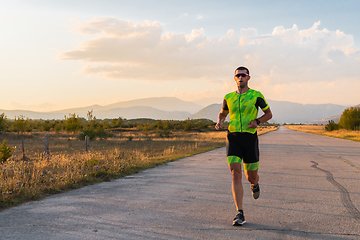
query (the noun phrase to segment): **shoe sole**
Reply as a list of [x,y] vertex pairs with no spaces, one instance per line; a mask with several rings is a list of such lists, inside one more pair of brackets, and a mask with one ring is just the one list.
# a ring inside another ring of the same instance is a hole
[[241,223],[237,221],[233,222],[233,226],[242,226],[247,222],[245,220],[242,222]]
[[258,187],[258,191],[254,192],[252,190],[252,195],[254,199],[258,199],[260,195],[260,187]]
[[254,199],[258,199],[260,195],[260,191],[256,192],[255,193],[253,192],[252,194]]

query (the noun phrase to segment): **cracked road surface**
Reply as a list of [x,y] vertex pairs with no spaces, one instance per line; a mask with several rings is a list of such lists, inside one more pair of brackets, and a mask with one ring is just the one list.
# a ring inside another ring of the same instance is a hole
[[232,227],[232,220],[236,213],[231,193],[231,177],[226,161],[224,148],[186,158],[124,178],[91,186],[46,198],[40,201],[32,202],[0,212],[0,239],[160,239],[360,239],[360,143],[299,132],[280,127],[277,131],[259,136],[260,142],[260,178],[261,194],[258,200],[252,199],[249,183],[244,182],[244,211],[247,222],[243,227]]

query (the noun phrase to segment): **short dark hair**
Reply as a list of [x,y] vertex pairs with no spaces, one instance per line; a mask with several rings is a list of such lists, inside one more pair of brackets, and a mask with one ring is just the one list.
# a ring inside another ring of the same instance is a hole
[[241,66],[239,67],[235,70],[235,74],[237,70],[246,70],[248,75],[250,75],[250,73],[248,69],[249,68],[243,67],[245,66]]

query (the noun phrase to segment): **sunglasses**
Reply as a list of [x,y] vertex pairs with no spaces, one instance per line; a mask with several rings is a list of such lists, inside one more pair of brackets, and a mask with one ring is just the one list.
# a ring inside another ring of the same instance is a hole
[[239,78],[242,77],[246,77],[250,75],[246,73],[238,73],[240,74],[236,74],[235,77]]

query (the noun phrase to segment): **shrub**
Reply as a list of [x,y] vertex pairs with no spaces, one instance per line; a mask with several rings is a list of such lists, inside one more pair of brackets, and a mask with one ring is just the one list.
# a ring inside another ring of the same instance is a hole
[[95,158],[90,158],[92,159],[87,160],[87,162],[89,165],[89,166],[93,167],[99,164],[100,162],[101,161]]
[[143,127],[143,131],[147,133],[147,132],[151,131],[149,129],[149,126],[148,125],[144,125]]
[[96,136],[100,138],[100,139],[105,138],[105,139],[112,134],[108,134],[105,130],[103,126],[99,126],[96,130]]
[[352,107],[345,109],[342,114],[340,119],[339,124],[342,128],[349,130],[353,130],[357,128],[356,127],[360,126],[360,107]]
[[41,127],[42,130],[45,131],[50,131],[52,127],[53,124],[49,123],[51,122],[47,120],[45,121],[44,121]]
[[164,125],[163,127],[163,123],[162,120],[158,120],[156,124],[157,129],[163,129]]
[[164,135],[167,139],[168,138],[170,137],[170,133],[172,133],[168,130],[164,130],[163,133],[164,131]]
[[81,134],[78,136],[79,140],[85,140],[85,137],[86,135],[89,136],[89,139],[92,140],[99,136],[100,139],[104,138],[108,138],[107,137],[112,135],[110,134],[108,134],[102,126],[100,126],[96,128],[92,127],[85,129],[83,129]]
[[116,119],[112,119],[111,123],[111,127],[114,128],[118,128],[122,126],[123,124],[123,119],[120,117]]
[[335,123],[333,120],[329,120],[329,123],[325,125],[325,130],[328,131],[339,130],[340,128],[339,124]]
[[4,162],[12,156],[12,150],[10,146],[7,146],[7,141],[5,140],[3,140],[2,145],[0,147],[0,163],[3,163]]
[[6,117],[4,113],[3,113],[1,114],[0,115],[0,133],[3,134],[1,133],[5,132],[6,128]]
[[199,129],[203,129],[207,127],[207,124],[203,122],[199,121],[195,123],[196,127]]
[[79,116],[76,116],[75,113],[73,114],[69,114],[69,116],[65,121],[65,128],[68,132],[72,132],[75,133],[79,130],[80,130],[82,125],[81,122],[81,118],[80,120]]
[[184,121],[183,126],[183,130],[186,131],[190,131],[192,128],[192,123],[190,119],[188,119]]
[[89,140],[92,140],[96,138],[96,133],[95,131],[91,129],[86,129],[88,130],[83,130],[83,131],[79,136],[79,140],[85,140],[85,136],[89,136]]
[[54,130],[57,134],[58,133],[63,130],[63,123],[62,122],[58,122],[57,123],[56,122],[54,126]]
[[29,125],[29,119],[24,119],[26,118],[22,115],[18,116],[20,117],[15,117],[14,122],[12,125],[13,130],[17,132],[18,133],[22,133],[26,131],[29,132],[32,130],[30,126]]

